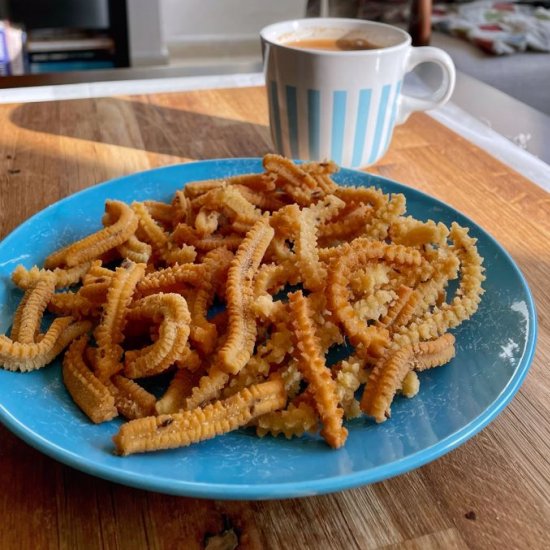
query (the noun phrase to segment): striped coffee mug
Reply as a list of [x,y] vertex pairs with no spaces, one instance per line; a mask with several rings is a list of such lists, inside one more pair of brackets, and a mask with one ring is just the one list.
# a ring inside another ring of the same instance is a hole
[[[376,22],[348,19],[323,18],[296,20],[272,24],[261,31],[271,133],[276,150],[283,155],[297,159],[322,160],[331,159],[342,166],[359,167],[373,164],[385,154],[389,146],[395,125],[403,123],[412,112],[431,109],[446,103],[454,90],[455,70],[451,58],[442,50],[432,47],[411,47],[411,36],[401,29]],[[401,89],[404,75],[423,62],[434,62],[441,67],[443,74],[442,84],[429,98],[418,98],[402,94]],[[296,41],[341,39],[348,37],[361,37],[375,45],[374,49],[343,51],[330,51],[288,44]]]

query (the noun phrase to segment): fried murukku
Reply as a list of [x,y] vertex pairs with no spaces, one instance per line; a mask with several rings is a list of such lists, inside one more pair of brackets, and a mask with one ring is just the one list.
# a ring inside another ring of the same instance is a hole
[[152,253],[157,256],[170,265],[190,263],[194,261],[196,257],[196,253],[195,249],[192,245],[183,243],[183,246],[178,246],[171,240],[170,236],[158,222],[154,218],[145,203],[135,202],[131,205],[140,223],[136,231],[136,236],[141,240],[149,244],[152,248]]
[[215,210],[210,210],[206,207],[202,207],[198,212],[195,218],[195,228],[198,235],[202,238],[206,237],[214,233],[218,228],[221,213]]
[[305,432],[316,433],[318,426],[318,417],[314,408],[306,403],[300,403],[298,406],[291,404],[285,410],[268,413],[260,416],[256,421],[256,432],[258,436],[263,437],[267,434],[275,436],[282,434],[288,439],[302,436]]
[[363,230],[367,225],[373,214],[373,209],[369,205],[361,204],[350,209],[346,209],[334,219],[327,223],[320,225],[318,231],[319,239],[323,246],[327,242],[346,240],[355,235],[361,235]]
[[154,220],[162,226],[167,229],[171,228],[174,215],[173,209],[173,205],[165,203],[160,201],[150,200],[144,200],[143,203],[147,209]]
[[146,417],[154,414],[156,401],[155,396],[148,392],[142,387],[134,381],[118,374],[112,377],[108,383],[109,392],[113,395],[116,408],[119,413],[127,419],[131,420],[133,419]]
[[227,308],[229,316],[228,338],[225,344],[219,352],[220,367],[228,373],[235,374],[245,365],[252,355],[256,337],[256,322],[252,307],[254,297],[253,290],[253,280],[265,252],[275,232],[269,225],[267,219],[263,218],[255,224],[240,245],[230,266],[227,278]]
[[230,250],[236,250],[240,245],[242,241],[242,236],[238,235],[215,235],[201,236],[196,230],[185,223],[180,223],[175,229],[172,236],[175,242],[184,245],[190,245],[194,247],[198,250],[207,252],[216,248],[224,247]]
[[420,265],[422,258],[418,250],[362,238],[356,238],[351,245],[345,245],[338,257],[334,259],[329,269],[327,284],[328,307],[343,327],[352,344],[357,346],[359,353],[378,355],[388,342],[388,334],[385,328],[373,326],[367,326],[354,309],[350,302],[350,292],[348,286],[348,281],[353,270],[364,267],[369,261],[383,259],[391,263],[410,265]]
[[[476,313],[483,291],[484,270],[475,240],[464,227],[406,216],[406,197],[373,188],[340,186],[334,162],[297,163],[270,153],[263,158],[264,172],[190,183],[176,191],[170,203],[147,200],[130,205],[107,200],[102,229],[49,255],[43,268],[17,266],[11,279],[24,292],[13,319],[10,337],[0,334],[0,363],[5,369],[27,371],[46,366],[70,344],[63,361],[62,377],[75,402],[93,422],[104,422],[119,414],[128,419],[113,440],[120,455],[185,446],[243,426],[254,426],[258,436],[323,437],[332,448],[342,447],[348,434],[343,421],[361,416],[381,422],[388,418],[396,395],[411,398],[419,392],[421,371],[445,364],[455,356],[454,337],[448,332]],[[164,384],[159,400],[140,379],[152,377],[151,387]],[[46,326],[45,310],[58,317]]]
[[317,232],[319,224],[332,217],[338,210],[344,206],[344,202],[333,195],[329,195],[315,205],[301,210],[298,217],[297,222],[298,229],[294,245],[298,266],[302,276],[304,287],[312,291],[318,290],[323,288],[327,274],[325,268],[319,260],[319,256],[317,242],[318,237]]
[[33,343],[40,326],[44,312],[55,290],[55,276],[51,273],[45,272],[33,287],[26,291],[23,301],[22,306],[17,309],[14,318],[11,334],[11,338],[23,344]]
[[[210,211],[214,210],[224,215],[231,220],[244,222],[250,224],[255,223],[261,216],[261,212],[250,202],[244,197],[236,187],[223,185],[200,196],[193,200],[193,206],[199,208],[199,213],[205,208]],[[197,218],[195,218],[195,227],[197,222]]]
[[361,408],[367,415],[371,416],[379,423],[385,421],[390,415],[390,406],[395,394],[402,386],[406,376],[412,370],[423,370],[445,364],[453,358],[455,353],[454,343],[456,338],[448,333],[434,340],[419,343],[412,345],[405,346],[390,354],[376,365],[369,377],[361,401]]
[[160,320],[158,331],[158,339],[151,345],[139,350],[126,351],[124,358],[124,374],[130,378],[141,378],[161,373],[184,356],[190,329],[189,325],[191,319],[186,300],[181,295],[173,293],[166,294],[162,293],[145,297],[135,302],[131,308],[127,310],[127,319],[140,319],[144,317]]
[[136,263],[142,263],[147,264],[151,258],[153,250],[151,245],[139,239],[133,234],[128,240],[117,247],[117,250],[123,259],[127,259]]
[[387,327],[394,325],[401,326],[399,325],[407,324],[407,322],[413,314],[417,298],[414,293],[413,289],[402,284],[396,291],[397,295],[396,299],[383,317],[379,321],[380,325]]
[[255,418],[281,408],[287,403],[283,382],[276,378],[261,384],[251,386],[224,400],[215,402],[205,407],[168,415],[151,416],[125,423],[113,438],[118,454],[127,455],[134,453],[188,446],[197,442],[207,440],[245,425]]
[[[391,290],[381,289],[376,289],[359,299],[353,303],[353,309],[361,320],[366,323],[378,320],[381,318],[383,319],[387,316],[392,304],[397,296],[395,292]],[[385,327],[386,326],[379,321],[377,321],[381,327]]]
[[160,292],[171,292],[177,289],[181,289],[181,285],[188,285],[197,286],[200,282],[204,274],[204,264],[189,264],[185,263],[181,265],[177,265],[147,273],[137,284],[136,289],[137,293],[142,297],[152,294],[156,294]]
[[50,312],[59,315],[69,315],[76,319],[80,320],[94,318],[99,318],[101,311],[101,304],[91,300],[79,292],[73,293],[69,292],[52,294],[47,307]]
[[271,369],[272,364],[269,360],[262,356],[265,349],[263,345],[264,349],[257,352],[239,372],[236,376],[230,377],[228,382],[222,390],[223,397],[228,397],[253,384],[261,382],[267,378]]
[[97,360],[97,375],[103,382],[123,369],[122,359],[123,351],[121,344],[124,339],[124,329],[126,322],[127,310],[137,285],[145,273],[145,265],[128,262],[116,269],[115,273],[111,278],[106,301],[103,308],[102,318],[94,333],[98,349]]
[[207,355],[211,353],[215,347],[218,334],[217,333],[216,325],[207,319],[208,310],[212,306],[217,288],[225,281],[230,264],[234,256],[231,252],[224,248],[219,248],[211,251],[206,254],[201,265],[204,266],[203,274],[191,307],[191,327],[190,338],[193,343],[203,355]]
[[297,203],[303,206],[307,206],[311,203],[314,192],[318,187],[316,180],[308,173],[288,159],[274,154],[266,154],[263,159],[263,167],[270,173],[277,175],[279,179],[277,180],[283,190]]
[[137,236],[142,240],[148,243],[152,248],[154,253],[156,253],[161,257],[169,242],[169,236],[161,226],[156,221],[152,216],[145,204],[140,202],[134,202],[131,206],[137,217],[139,222],[137,233]]
[[339,406],[336,385],[329,370],[326,366],[324,356],[312,322],[308,304],[302,293],[298,291],[289,295],[289,309],[295,337],[295,350],[298,366],[312,389],[315,400],[315,404],[323,425],[321,434],[331,447],[338,448],[344,444],[347,437],[347,430],[342,425],[343,409]]
[[191,394],[184,402],[184,408],[188,410],[194,409],[206,402],[210,402],[214,399],[218,399],[224,387],[229,379],[229,375],[223,371],[214,364],[208,373],[200,378],[196,386],[192,389]]
[[40,269],[36,266],[31,267],[29,271],[23,265],[18,265],[12,273],[11,278],[14,283],[20,288],[26,290],[34,286],[48,274],[52,274],[55,281],[55,289],[65,288],[79,283],[84,275],[88,272],[91,264],[88,262],[69,268],[56,268],[52,270]]
[[275,196],[266,196],[244,185],[237,184],[235,187],[246,200],[263,211],[273,212],[278,210],[286,204]]
[[355,398],[355,394],[360,387],[362,382],[362,373],[365,362],[357,357],[351,357],[347,360],[343,360],[331,370],[336,371],[335,381],[336,383],[336,393],[339,401],[344,411],[345,418],[350,419],[355,418],[361,415],[360,403]]
[[54,320],[44,335],[42,335],[38,342],[25,344],[14,341],[4,335],[0,335],[0,364],[7,370],[27,372],[41,368],[47,365],[60,354],[71,341],[90,330],[92,324],[87,321],[80,321],[74,322],[72,317],[59,317]]
[[452,300],[425,312],[421,317],[412,321],[409,325],[398,330],[394,338],[399,343],[413,343],[439,337],[450,329],[454,328],[470,317],[476,312],[483,293],[482,283],[485,278],[482,263],[483,259],[479,254],[476,247],[476,239],[470,237],[467,230],[454,222],[451,226],[450,237],[454,241],[453,250],[460,262],[461,279],[455,294]]
[[[176,190],[171,204],[173,211],[172,227],[176,227],[179,223],[192,224],[194,216],[191,200],[185,194],[183,190]],[[185,186],[186,191],[188,186]]]
[[62,374],[64,383],[72,398],[81,410],[96,424],[110,420],[118,415],[114,397],[105,385],[97,378],[86,364],[84,359],[88,338],[83,336],[72,342],[64,356]]
[[200,372],[192,372],[184,368],[179,368],[174,375],[170,382],[168,387],[162,396],[155,404],[155,410],[156,414],[169,414],[178,412],[186,408],[186,399],[190,397],[193,390],[197,385],[201,377]]
[[138,220],[131,208],[119,201],[106,201],[105,208],[106,214],[110,220],[116,220],[112,224],[97,232],[92,234],[55,252],[46,258],[44,265],[46,269],[52,269],[58,267],[74,267],[95,259],[125,242],[137,230]]

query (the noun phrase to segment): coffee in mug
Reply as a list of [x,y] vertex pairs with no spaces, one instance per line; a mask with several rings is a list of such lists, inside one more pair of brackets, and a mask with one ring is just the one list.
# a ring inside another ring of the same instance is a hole
[[288,47],[319,50],[338,51],[350,51],[361,50],[378,49],[379,46],[371,42],[368,38],[359,36],[351,37],[344,37],[338,38],[312,38],[285,42],[284,45]]
[[[271,133],[275,148],[280,154],[297,159],[320,160],[330,159],[343,166],[358,167],[371,165],[381,158],[389,147],[395,126],[404,122],[412,112],[432,109],[447,102],[453,91],[455,80],[455,70],[451,58],[442,50],[432,47],[412,48],[410,35],[399,28],[380,23],[352,19],[317,18],[289,21],[271,25],[261,30]],[[437,63],[442,70],[443,78],[440,86],[429,98],[418,98],[402,94],[403,77],[417,65],[425,62]]]

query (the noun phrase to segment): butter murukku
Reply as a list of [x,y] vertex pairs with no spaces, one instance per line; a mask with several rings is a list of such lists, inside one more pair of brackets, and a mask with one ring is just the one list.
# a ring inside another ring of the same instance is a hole
[[339,407],[336,386],[330,371],[326,366],[324,356],[321,351],[320,343],[316,337],[307,300],[300,291],[289,295],[289,305],[291,317],[291,324],[294,330],[296,341],[296,353],[298,365],[304,376],[311,386],[317,410],[321,418],[323,425],[322,435],[331,447],[338,448],[344,444],[347,437],[347,430],[342,425],[343,409]]
[[[210,211],[214,210],[230,219],[251,224],[255,223],[261,216],[261,212],[250,202],[244,197],[235,186],[222,186],[203,194],[193,201],[193,206],[199,208],[199,213],[205,208]],[[197,218],[195,218],[195,226],[197,222]]]
[[[455,356],[454,338],[449,332],[476,312],[483,292],[484,268],[475,241],[463,227],[407,217],[405,196],[373,188],[338,185],[338,167],[332,162],[297,163],[270,153],[263,158],[264,173],[238,175],[186,184],[167,203],[147,199],[129,206],[119,201],[106,201],[103,229],[49,255],[43,268],[17,266],[11,277],[23,294],[14,316],[10,336],[0,334],[0,363],[5,369],[27,371],[46,366],[69,345],[63,360],[62,377],[74,401],[93,422],[106,421],[119,414],[129,420],[114,438],[116,451],[122,455],[189,445],[244,426],[254,426],[259,436],[309,437],[319,433],[333,449],[343,446],[347,436],[344,420],[364,416],[380,423],[389,417],[393,400],[418,394],[423,370],[445,364]],[[140,379],[153,377],[151,387],[164,384],[158,399]],[[334,349],[340,360],[331,365]],[[50,324],[48,314],[57,316]]]
[[455,339],[451,334],[445,334],[437,339],[406,346],[391,353],[376,366],[369,377],[361,402],[361,408],[367,415],[371,416],[378,422],[384,422],[390,415],[390,405],[397,390],[401,388],[406,375],[412,370],[423,370],[444,364],[450,361],[455,353],[454,345]]
[[217,333],[216,325],[207,319],[208,311],[214,300],[216,290],[227,277],[227,273],[230,263],[233,258],[233,254],[224,248],[218,248],[206,254],[201,265],[204,266],[203,274],[191,307],[191,324],[190,339],[203,355],[207,355],[211,353],[215,347],[218,334]]
[[95,339],[98,347],[97,374],[101,380],[106,380],[123,368],[122,360],[123,352],[121,345],[124,339],[124,329],[126,322],[127,309],[132,299],[137,284],[143,276],[145,269],[143,264],[126,263],[115,272],[111,279],[101,320],[94,332]]
[[74,293],[68,292],[63,293],[57,293],[52,295],[47,306],[49,311],[58,315],[69,315],[76,319],[80,320],[92,318],[99,318],[101,311],[101,304],[88,298],[79,292]]
[[257,192],[244,185],[239,184],[235,186],[246,200],[263,211],[268,211],[273,212],[283,207],[285,203],[275,196],[268,196]]
[[191,394],[184,402],[184,408],[188,410],[194,409],[206,402],[210,402],[214,399],[218,399],[224,387],[229,379],[229,375],[223,371],[214,364],[208,373],[208,374],[201,377],[195,387],[192,389]]
[[227,307],[229,315],[229,324],[227,341],[218,354],[221,367],[227,372],[235,374],[245,365],[252,355],[256,336],[256,321],[252,308],[253,296],[253,279],[265,252],[273,236],[274,232],[268,223],[267,219],[260,219],[252,228],[239,247],[229,269],[227,279]]
[[130,378],[140,378],[161,373],[177,361],[183,357],[190,329],[190,315],[186,300],[180,295],[174,293],[166,294],[162,293],[145,297],[134,303],[133,307],[127,310],[127,319],[148,317],[160,321],[158,332],[158,339],[151,345],[143,349],[126,351],[124,359],[124,373]]
[[171,239],[168,233],[154,218],[145,203],[133,202],[132,208],[136,214],[139,221],[138,227],[136,231],[136,236],[147,243],[152,247],[152,253],[156,255],[170,265],[175,264],[183,264],[193,262],[196,256],[196,252],[193,246],[189,244],[185,244],[181,246],[176,245]]
[[97,232],[71,244],[47,257],[43,265],[48,269],[52,269],[60,266],[73,267],[97,258],[126,241],[137,230],[138,220],[131,208],[119,201],[107,201],[105,205],[106,213],[114,223]]
[[368,205],[360,204],[344,211],[334,219],[327,223],[320,225],[318,231],[319,239],[323,246],[328,241],[343,240],[347,240],[356,235],[361,235],[363,230],[367,225],[373,214],[373,209]]
[[150,200],[144,200],[143,203],[149,212],[152,218],[158,223],[162,226],[167,229],[171,228],[174,215],[173,209],[173,205],[165,203],[160,201]]
[[92,323],[85,321],[74,322],[72,317],[59,317],[54,320],[44,335],[42,335],[38,342],[25,344],[14,341],[4,335],[0,335],[0,364],[7,370],[27,372],[38,369],[47,365],[60,354],[71,341],[90,330]]
[[298,229],[295,241],[295,251],[299,269],[302,275],[304,287],[312,291],[318,290],[324,286],[325,280],[327,275],[325,267],[321,263],[319,257],[317,243],[318,236],[317,233],[319,224],[327,219],[330,219],[338,210],[345,205],[342,201],[333,195],[329,195],[312,207],[302,209],[298,216],[297,223]]
[[256,422],[256,433],[261,437],[270,434],[276,437],[282,433],[288,439],[295,437],[299,437],[308,432],[314,433],[317,429],[318,425],[318,418],[314,408],[306,403],[300,403],[298,406],[291,404],[285,410],[268,413],[260,416]]
[[204,266],[201,264],[189,264],[185,263],[181,265],[177,265],[147,273],[137,284],[136,290],[140,296],[145,296],[162,292],[171,292],[176,289],[181,288],[181,284],[196,286],[200,283],[204,274]]
[[310,175],[290,160],[278,155],[268,154],[264,156],[263,163],[264,167],[268,172],[276,175],[280,178],[278,182],[283,190],[297,203],[303,206],[309,205],[313,198],[314,192],[318,187],[316,180]]
[[132,380],[118,374],[111,377],[108,386],[110,392],[114,398],[115,405],[119,413],[129,420],[146,417],[154,414],[156,401],[155,396],[148,392],[138,384]]
[[193,390],[197,385],[201,377],[199,372],[192,372],[184,368],[179,368],[174,375],[170,382],[168,387],[160,399],[156,401],[155,408],[156,414],[168,414],[178,412],[186,408],[186,399],[190,397]]
[[218,228],[220,217],[220,212],[214,210],[210,210],[206,207],[202,207],[198,212],[195,218],[195,228],[199,236],[203,238],[210,235],[214,233]]
[[70,268],[56,268],[52,270],[39,269],[37,266],[33,266],[29,271],[23,265],[18,265],[12,273],[11,278],[14,283],[20,288],[25,290],[34,286],[48,274],[53,275],[55,282],[55,288],[59,289],[68,287],[77,284],[88,271],[91,263],[87,262]]
[[339,401],[344,411],[345,419],[351,419],[360,416],[361,411],[359,402],[355,399],[355,395],[362,383],[362,378],[365,362],[357,357],[351,357],[347,360],[344,360],[332,368],[336,373],[335,379],[336,385],[336,393]]
[[240,245],[243,238],[239,235],[215,235],[201,236],[196,230],[185,223],[180,223],[175,229],[172,236],[175,242],[184,245],[191,245],[201,251],[209,251],[217,248],[224,247],[230,250],[236,250]]
[[142,263],[147,264],[151,257],[153,250],[151,245],[139,239],[133,234],[128,240],[117,247],[117,251],[119,252],[122,258],[138,263]]
[[34,286],[28,290],[23,298],[23,307],[18,309],[15,314],[11,334],[12,338],[23,344],[33,343],[40,326],[44,312],[55,290],[55,276],[50,273],[44,273]]
[[373,260],[384,259],[392,263],[411,265],[420,265],[422,258],[419,252],[415,249],[407,248],[400,245],[393,245],[358,237],[351,245],[346,245],[341,253],[333,262],[329,270],[327,285],[328,307],[342,325],[352,343],[359,348],[359,352],[367,354],[372,353],[376,355],[380,353],[380,348],[387,346],[388,336],[386,329],[380,327],[368,326],[362,321],[350,302],[350,292],[348,288],[348,281],[353,270],[365,266],[368,262]]
[[64,356],[62,374],[64,383],[72,398],[82,411],[95,423],[105,422],[117,416],[118,412],[116,407],[114,398],[107,388],[93,373],[84,361],[85,350],[89,339],[83,336],[73,342]]
[[187,446],[197,442],[207,440],[245,425],[255,418],[262,415],[284,407],[286,400],[282,380],[276,379],[243,389],[242,391],[224,400],[215,402],[205,407],[168,415],[151,416],[146,418],[135,420],[123,425],[113,439],[118,453],[124,455],[141,452]]
[[409,319],[413,312],[415,307],[417,298],[414,294],[413,289],[404,285],[400,285],[396,290],[397,295],[396,299],[386,313],[380,320],[380,324],[385,327],[388,327],[394,324],[406,324],[405,320]]

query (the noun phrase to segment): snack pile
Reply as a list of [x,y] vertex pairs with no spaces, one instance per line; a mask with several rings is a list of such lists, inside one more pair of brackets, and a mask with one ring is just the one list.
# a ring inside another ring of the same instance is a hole
[[[42,368],[63,352],[63,381],[76,404],[96,424],[121,415],[127,419],[114,438],[116,452],[123,455],[189,445],[244,426],[255,426],[258,434],[297,436],[318,430],[330,447],[341,448],[348,435],[342,420],[364,414],[381,423],[389,417],[392,401],[398,393],[410,398],[420,390],[417,372],[447,363],[456,354],[451,330],[476,312],[482,293],[483,267],[475,242],[466,228],[407,217],[404,195],[387,195],[375,188],[339,186],[331,177],[338,169],[332,162],[297,164],[271,153],[263,158],[265,172],[190,183],[175,194],[170,204],[147,200],[129,205],[113,200],[106,201],[102,229],[49,255],[42,268],[17,266],[11,280],[24,291],[9,335],[0,335],[0,365],[12,371],[29,371]],[[172,377],[163,395],[158,399],[140,384],[140,380],[161,374]],[[325,360],[329,349],[348,343],[349,357],[331,365]],[[44,333],[41,329],[45,310],[56,316]],[[447,298],[449,282],[458,278],[457,289]]]

